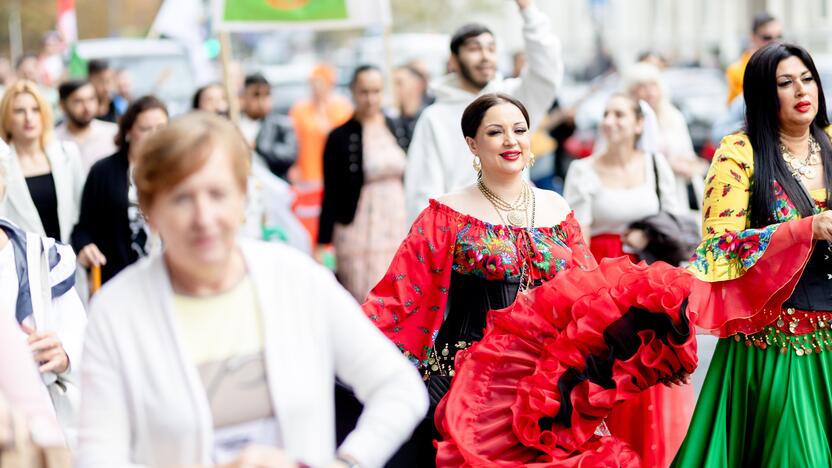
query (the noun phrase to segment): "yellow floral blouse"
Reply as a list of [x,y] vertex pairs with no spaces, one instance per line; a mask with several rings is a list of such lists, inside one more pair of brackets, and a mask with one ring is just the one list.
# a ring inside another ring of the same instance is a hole
[[[750,229],[748,214],[751,182],[753,178],[753,151],[746,133],[737,133],[725,137],[718,148],[706,179],[703,209],[703,240],[693,256],[689,269],[698,279],[709,282],[731,280],[739,277],[754,266],[767,249],[772,235],[780,223],[801,218],[798,211],[779,185],[775,184],[775,203],[772,209],[777,223],[758,229]],[[812,190],[811,195],[815,202],[815,212],[825,210],[825,189]],[[832,136],[832,125],[825,130]]]

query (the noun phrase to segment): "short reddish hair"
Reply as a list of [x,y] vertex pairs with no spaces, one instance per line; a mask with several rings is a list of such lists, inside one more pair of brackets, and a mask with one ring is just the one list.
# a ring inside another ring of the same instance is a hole
[[240,190],[245,193],[247,188],[247,180],[250,173],[250,150],[238,128],[229,121],[212,113],[202,112],[194,112],[174,120],[171,124],[151,136],[138,147],[138,156],[134,176],[140,206],[146,212],[151,208],[156,196],[172,189],[178,184],[201,168],[207,161],[214,150],[218,148],[224,149],[231,161],[235,180]]

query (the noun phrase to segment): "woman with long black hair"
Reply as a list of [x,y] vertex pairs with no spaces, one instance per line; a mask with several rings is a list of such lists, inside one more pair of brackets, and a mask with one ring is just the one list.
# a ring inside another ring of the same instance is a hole
[[832,147],[823,90],[813,60],[803,48],[786,44],[772,44],[757,51],[750,59],[744,76],[747,129],[722,140],[707,177],[703,211],[704,238],[689,267],[701,282],[695,284],[689,307],[699,314],[697,325],[720,337],[687,437],[675,459],[673,466],[832,466],[832,363],[830,323],[832,307],[832,214],[828,210],[832,180]]

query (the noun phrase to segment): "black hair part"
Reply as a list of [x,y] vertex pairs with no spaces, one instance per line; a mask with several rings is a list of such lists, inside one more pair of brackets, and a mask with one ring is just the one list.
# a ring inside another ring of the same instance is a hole
[[88,62],[87,67],[88,76],[92,76],[110,69],[109,63],[105,60],[101,59],[93,59]]
[[64,101],[70,97],[74,93],[79,89],[89,84],[88,80],[70,80],[60,84],[58,88],[59,100]]
[[453,35],[450,44],[450,50],[453,56],[457,56],[460,48],[465,41],[471,38],[487,33],[493,35],[492,31],[484,25],[479,23],[471,23],[461,26]]
[[780,152],[780,125],[778,116],[780,107],[777,91],[776,70],[780,62],[790,57],[798,57],[814,77],[818,90],[818,112],[810,127],[811,134],[820,145],[825,184],[827,188],[826,197],[827,204],[832,203],[829,190],[832,186],[832,146],[824,130],[829,124],[824,94],[817,69],[809,53],[798,45],[775,43],[765,46],[754,53],[749,61],[744,74],[743,93],[746,105],[746,132],[753,148],[754,168],[754,179],[751,184],[750,215],[751,227],[762,227],[774,223],[773,209],[775,200],[774,183],[778,183],[803,217],[814,215],[814,203],[798,179],[791,174]]
[[246,76],[244,82],[244,88],[247,88],[251,86],[257,85],[261,85],[270,86],[270,84],[266,78],[260,73],[257,73]]
[[481,95],[465,108],[461,120],[461,126],[462,132],[465,137],[475,138],[478,130],[487,111],[494,106],[505,103],[510,103],[519,109],[523,115],[527,126],[530,126],[530,120],[528,112],[524,105],[517,99],[509,95],[501,93],[490,93]]
[[372,64],[362,64],[357,67],[354,71],[351,78],[349,85],[350,88],[353,88],[361,74],[367,72],[371,71],[375,71],[379,73],[382,73],[381,69],[377,66]]
[[126,150],[130,144],[127,140],[127,135],[135,124],[135,122],[140,114],[149,110],[156,109],[163,111],[165,115],[169,115],[166,105],[161,100],[156,97],[151,95],[147,95],[139,98],[130,104],[124,114],[120,118],[118,122],[118,131],[115,138],[115,145],[121,150]]

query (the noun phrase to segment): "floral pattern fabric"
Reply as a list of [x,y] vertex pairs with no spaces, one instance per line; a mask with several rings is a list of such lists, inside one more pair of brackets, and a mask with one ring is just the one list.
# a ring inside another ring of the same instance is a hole
[[[725,137],[717,151],[707,177],[703,210],[703,240],[692,257],[689,268],[698,279],[706,281],[723,281],[739,278],[757,263],[769,247],[773,234],[782,223],[797,220],[800,216],[796,208],[780,185],[774,182],[775,197],[772,212],[777,223],[758,229],[749,228],[748,210],[750,203],[750,189],[753,178],[753,151],[746,135],[739,133]],[[825,209],[825,190],[812,191],[816,214]]]
[[439,202],[431,199],[430,206],[419,215],[406,238],[399,248],[384,278],[370,293],[363,307],[366,314],[400,349],[416,365],[424,366],[445,314],[452,272],[475,276],[494,281],[519,279],[525,270],[531,281],[547,281],[559,272],[573,267],[586,268],[594,266],[595,262],[584,242],[579,225],[571,213],[559,225],[552,227],[518,228],[492,224],[458,212]]
[[[770,209],[775,223],[758,229],[750,228],[748,215],[752,183],[754,183],[753,150],[745,133],[737,133],[723,138],[707,176],[703,214],[703,240],[692,258],[689,269],[700,281],[694,284],[689,305],[695,313],[700,330],[722,337],[739,334],[752,335],[758,333],[777,320],[784,302],[788,299],[802,274],[813,247],[811,217],[802,218],[782,187],[775,183],[774,188],[775,200]],[[816,214],[826,210],[826,190],[821,189],[810,192]],[[830,126],[825,133],[832,132]]]
[[[454,252],[453,271],[464,274],[471,274],[487,280],[515,280],[521,277],[524,259],[529,261],[532,279],[549,279],[569,266],[567,259],[561,254],[560,249],[569,248],[567,234],[563,224],[574,221],[571,214],[562,224],[549,228],[539,228],[523,230],[491,225],[472,218],[459,231]],[[528,253],[521,251],[528,248]]]

